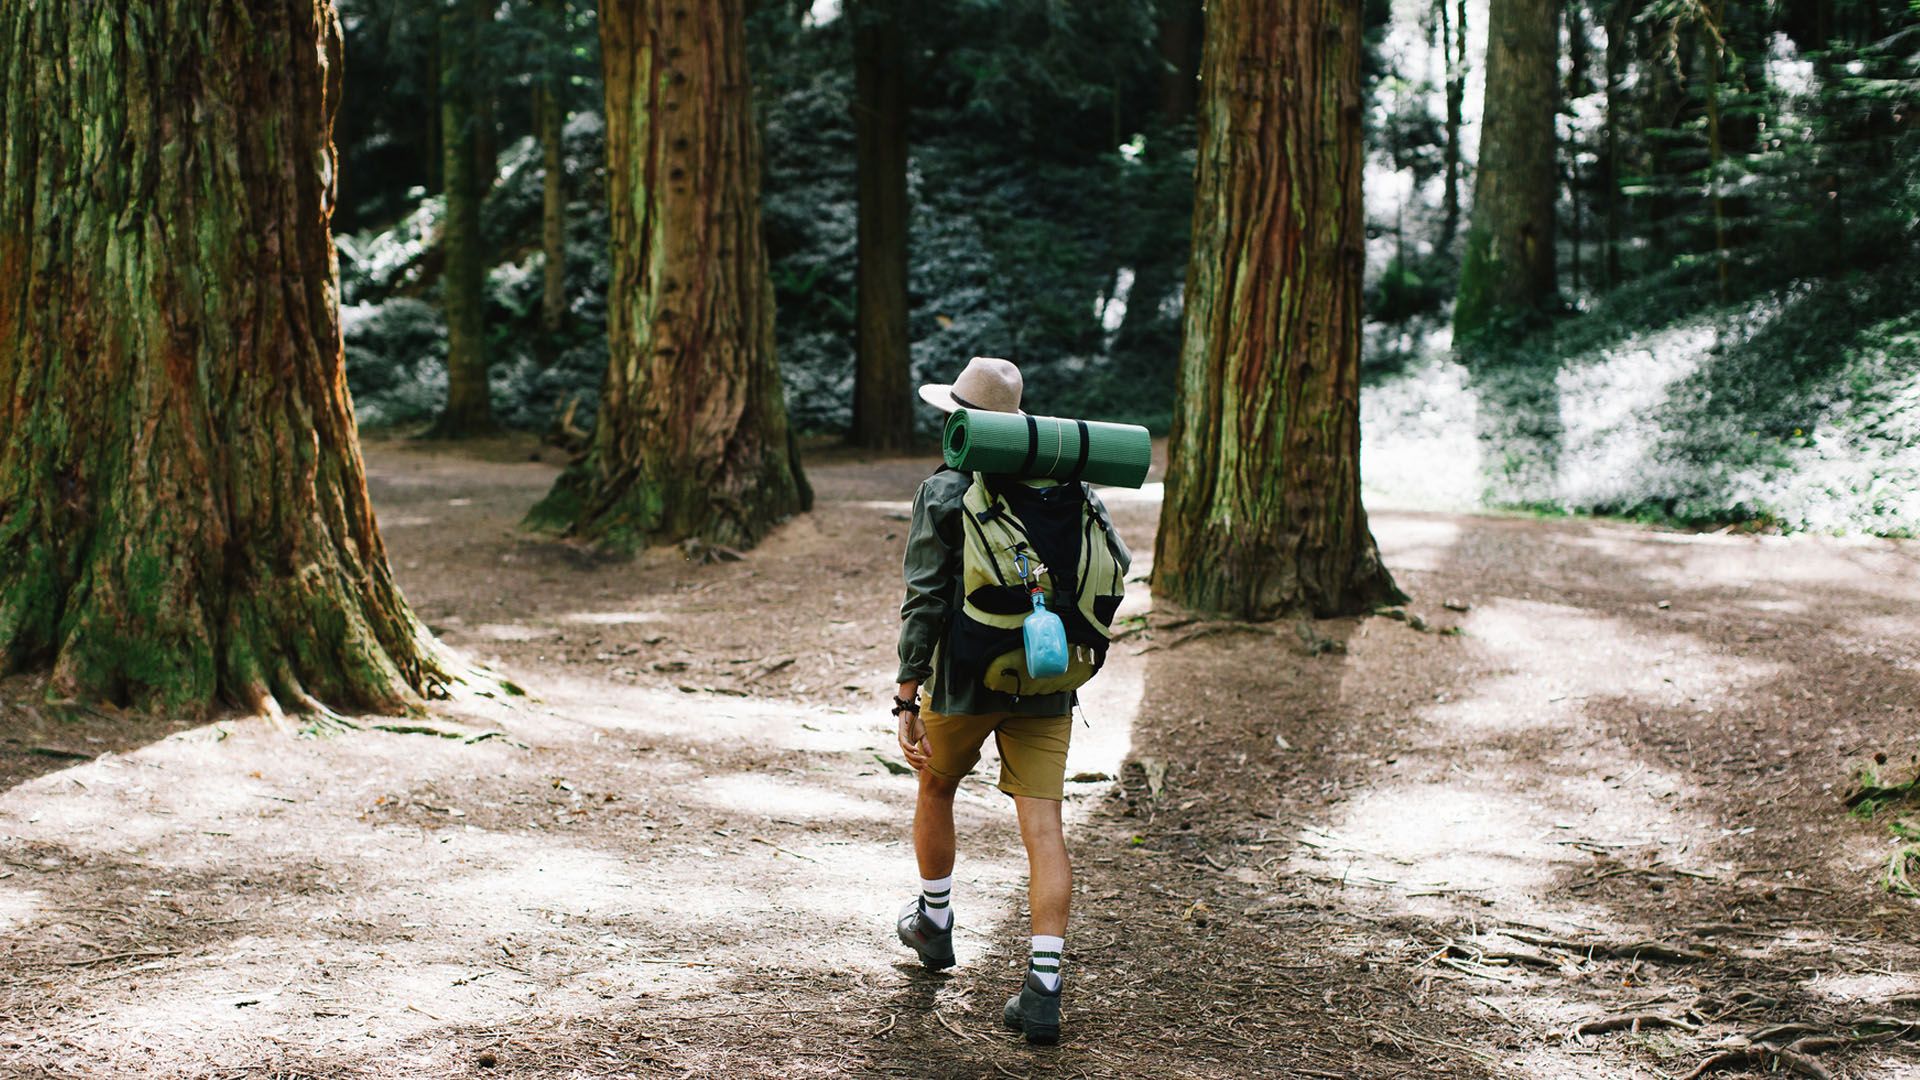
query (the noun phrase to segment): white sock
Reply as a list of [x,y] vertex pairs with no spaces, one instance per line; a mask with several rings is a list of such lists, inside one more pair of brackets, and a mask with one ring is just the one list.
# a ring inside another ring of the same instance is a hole
[[1064,938],[1059,936],[1035,935],[1031,938],[1031,955],[1029,971],[1051,992],[1057,992],[1061,985],[1061,967],[1064,948]]
[[923,907],[928,918],[938,928],[944,930],[952,925],[951,897],[952,877],[950,875],[940,879],[921,879]]

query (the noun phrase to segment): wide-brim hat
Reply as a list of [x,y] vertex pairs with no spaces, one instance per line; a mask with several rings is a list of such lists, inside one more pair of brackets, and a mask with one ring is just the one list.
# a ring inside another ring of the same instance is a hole
[[1020,413],[1023,382],[1018,367],[1006,359],[976,356],[970,360],[967,366],[952,384],[925,384],[918,389],[919,396],[930,405],[947,413],[963,408],[974,410]]

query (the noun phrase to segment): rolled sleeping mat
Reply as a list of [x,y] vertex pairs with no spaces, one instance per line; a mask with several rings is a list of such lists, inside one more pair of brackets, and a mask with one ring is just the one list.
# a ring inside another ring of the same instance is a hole
[[1024,415],[982,410],[957,409],[948,417],[942,437],[945,464],[961,471],[1011,475],[1029,479],[1082,480],[1098,484],[1136,488],[1143,485],[1151,463],[1151,436],[1142,426]]

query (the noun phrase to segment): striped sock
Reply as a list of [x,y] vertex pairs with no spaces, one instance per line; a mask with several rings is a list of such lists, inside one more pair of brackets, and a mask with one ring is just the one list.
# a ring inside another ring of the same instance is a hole
[[950,905],[952,876],[939,879],[921,879],[923,907],[928,918],[938,928],[944,930],[950,927],[952,922],[952,913]]
[[1035,935],[1031,938],[1031,956],[1029,970],[1050,992],[1058,992],[1061,985],[1061,966],[1064,947],[1064,938],[1059,936]]

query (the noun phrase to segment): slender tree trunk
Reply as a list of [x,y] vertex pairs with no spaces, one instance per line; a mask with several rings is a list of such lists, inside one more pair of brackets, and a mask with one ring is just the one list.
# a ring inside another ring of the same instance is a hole
[[471,37],[465,50],[471,88],[470,93],[474,131],[472,144],[477,188],[483,196],[492,190],[497,178],[499,145],[497,109],[498,65],[495,61],[492,40],[498,0],[460,0],[466,7]]
[[567,308],[566,288],[564,127],[566,119],[563,55],[567,17],[565,0],[543,0],[543,11],[547,18],[548,46],[539,101],[539,130],[543,153],[543,217],[544,285],[541,318],[542,330],[551,338],[560,332]]
[[745,53],[744,0],[688,4],[659,0],[601,0],[600,17],[605,72],[611,267],[608,303],[610,359],[590,449],[529,517],[534,526],[556,528],[616,551],[692,538],[725,545],[749,544],[812,501],[787,422],[774,345],[774,304],[759,209],[760,147]]
[[441,125],[442,111],[441,89],[444,76],[442,68],[442,27],[445,21],[437,15],[431,15],[432,27],[428,35],[426,94],[428,108],[426,119],[427,139],[423,152],[427,162],[427,190],[429,194],[440,194],[444,189],[444,137]]
[[1155,592],[1189,608],[1250,618],[1359,612],[1400,596],[1378,555],[1359,496],[1359,405],[1364,210],[1361,195],[1361,15],[1351,0],[1211,0],[1202,65],[1198,163],[1179,390],[1170,444],[1171,463],[1157,542]]
[[910,446],[913,430],[908,329],[908,176],[906,58],[899,0],[862,0],[849,6],[848,17],[853,19],[858,210],[856,380],[851,441],[868,449],[897,450]]
[[1714,229],[1717,294],[1720,301],[1725,304],[1728,296],[1728,260],[1726,219],[1721,180],[1721,171],[1724,149],[1721,119],[1720,96],[1724,50],[1724,0],[1708,5],[1705,11],[1712,23],[1706,36],[1707,70],[1705,90],[1708,136],[1708,192]]
[[484,119],[479,113],[478,58],[480,19],[476,0],[460,0],[441,14],[441,97],[445,207],[441,241],[444,253],[441,292],[448,339],[448,390],[446,406],[432,430],[437,437],[458,438],[489,433],[497,429],[490,403],[489,366],[485,337],[485,254],[480,222],[481,204],[489,182],[480,174],[478,142]]
[[1628,52],[1627,27],[1633,0],[1612,0],[1605,21],[1606,42],[1604,60],[1606,69],[1604,143],[1602,151],[1605,285],[1610,288],[1617,287],[1622,281],[1621,248],[1624,229],[1622,200],[1620,194],[1621,166],[1620,129],[1626,98],[1624,87]]
[[1447,63],[1445,137],[1443,154],[1444,170],[1443,220],[1439,247],[1443,250],[1450,248],[1457,233],[1461,210],[1460,187],[1461,161],[1461,135],[1464,94],[1467,75],[1467,0],[1457,0],[1457,10],[1449,29],[1447,0],[1438,0],[1441,23],[1442,51]]
[[1455,315],[1455,340],[1466,344],[1480,335],[1532,320],[1548,309],[1556,293],[1554,225],[1557,182],[1555,127],[1558,39],[1554,0],[1491,0],[1485,101],[1473,213],[1463,264]]
[[107,4],[11,2],[0,3],[0,292],[0,674],[51,666],[53,697],[195,711],[222,701],[270,713],[278,707],[396,710],[438,692],[448,677],[436,647],[396,590],[369,503],[344,374],[331,232],[336,157],[330,136],[341,92],[341,37],[332,5],[316,0],[130,0]]
[[1193,117],[1196,77],[1194,50],[1194,32],[1200,16],[1199,5],[1193,0],[1160,0],[1156,47],[1161,66],[1159,101],[1161,122],[1169,127],[1188,121]]

